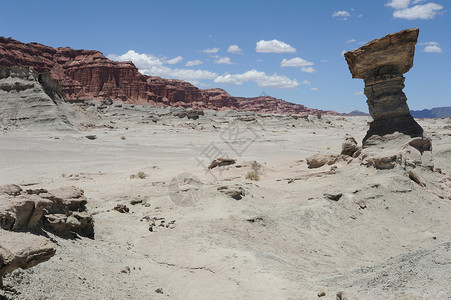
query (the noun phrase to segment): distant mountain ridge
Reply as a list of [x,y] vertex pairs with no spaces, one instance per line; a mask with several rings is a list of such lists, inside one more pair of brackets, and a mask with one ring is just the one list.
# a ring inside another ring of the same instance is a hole
[[[436,118],[451,117],[451,106],[449,107],[436,107],[431,109],[415,110],[410,110],[411,115],[415,118]],[[369,116],[369,114],[358,110],[355,110],[349,113],[344,113],[341,115],[352,116]]]
[[430,109],[416,110],[412,110],[410,111],[411,115],[415,118],[437,118],[450,117],[451,115],[451,106],[447,107],[437,107]]
[[0,66],[6,67],[19,66],[31,66],[38,74],[49,73],[52,78],[56,79],[62,83],[62,92],[66,101],[72,101],[93,99],[102,100],[110,98],[136,104],[147,104],[157,106],[171,106],[189,108],[223,110],[246,110],[261,113],[306,114],[315,114],[319,113],[336,115],[339,113],[332,111],[325,111],[309,108],[303,105],[292,103],[263,94],[259,97],[252,98],[236,97],[232,96],[222,89],[200,89],[186,81],[149,76],[141,74],[132,62],[123,62],[113,61],[105,57],[101,52],[93,50],[77,50],[66,47],[55,48],[36,43],[30,43],[26,44],[10,38],[0,37]]

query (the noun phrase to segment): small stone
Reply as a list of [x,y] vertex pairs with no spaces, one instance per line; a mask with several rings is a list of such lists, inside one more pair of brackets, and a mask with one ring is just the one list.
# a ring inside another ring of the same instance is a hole
[[326,295],[325,291],[322,290],[318,292],[317,295],[318,297],[322,297]]
[[114,211],[115,210],[121,213],[126,213],[126,212],[128,213],[129,212],[129,208],[125,205],[121,204],[118,204],[118,205],[114,207]]
[[341,198],[343,194],[342,193],[336,194],[329,194],[328,193],[324,194],[325,197],[333,201],[337,201]]
[[419,174],[412,170],[411,169],[408,173],[409,178],[415,182],[422,187],[426,187],[426,184]]
[[135,198],[136,199],[132,199],[130,202],[131,205],[134,205],[139,204],[143,202],[143,199]]

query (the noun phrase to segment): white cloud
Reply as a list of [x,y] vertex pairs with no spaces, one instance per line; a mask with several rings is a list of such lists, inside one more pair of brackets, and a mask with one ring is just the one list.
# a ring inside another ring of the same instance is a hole
[[325,59],[322,59],[321,62],[323,63],[327,63],[329,61]]
[[337,11],[333,12],[332,17],[335,17],[343,20],[347,20],[351,15],[348,11],[342,10],[341,11]]
[[227,51],[228,52],[234,54],[240,54],[242,53],[242,49],[240,49],[238,45],[230,45]]
[[313,67],[302,67],[301,70],[302,72],[313,73],[316,71]]
[[357,96],[365,94],[362,92],[364,91],[358,91],[360,92],[355,92],[354,95]]
[[194,60],[192,61],[188,61],[185,65],[185,66],[190,67],[190,66],[194,66],[202,64],[202,61],[198,60]]
[[392,0],[385,4],[385,6],[388,6],[398,10],[399,9],[403,9],[408,7],[411,1],[412,0]]
[[183,57],[182,56],[178,56],[174,58],[166,61],[166,63],[171,64],[176,64],[182,61],[183,59]]
[[319,89],[315,87],[311,87],[313,88],[310,88],[310,90],[314,91],[318,91]]
[[440,46],[436,45],[429,45],[424,48],[424,52],[437,53],[442,53],[442,48],[441,50]]
[[290,60],[284,59],[282,60],[281,65],[283,67],[300,67],[311,66],[315,64],[312,62],[310,62],[299,57],[294,57],[296,58],[288,59]]
[[343,57],[345,53],[349,51],[345,50],[342,50],[341,54]]
[[396,10],[393,13],[393,17],[397,18],[401,18],[409,20],[421,19],[426,20],[432,19],[443,9],[442,5],[430,2],[426,4],[411,6],[413,7],[408,7]]
[[351,39],[349,40],[348,40],[344,43],[353,43],[357,41],[355,39]]
[[356,17],[361,18],[365,15],[361,14],[360,14]]
[[264,87],[286,89],[296,88],[299,84],[296,79],[293,80],[285,76],[276,74],[268,75],[264,72],[258,71],[254,69],[243,73],[231,74],[225,74],[217,77],[214,81],[216,83],[228,84],[231,83],[235,84],[240,85],[246,82],[256,82],[259,86]]
[[195,84],[197,84],[198,80],[205,79],[212,79],[216,78],[219,74],[205,70],[177,69],[172,69],[168,67],[163,65],[165,61],[151,54],[142,54],[138,53],[133,50],[129,50],[128,52],[122,55],[109,55],[108,58],[113,60],[120,61],[131,61],[134,63],[141,73],[151,76],[160,76],[166,78],[172,78],[185,80]]
[[260,53],[292,53],[296,52],[296,49],[288,44],[285,43],[281,41],[275,39],[270,41],[260,40],[260,41],[256,43],[256,51]]
[[305,80],[301,82],[301,84],[308,85],[312,84],[311,83],[310,81],[306,80]]
[[432,41],[430,42],[422,42],[418,44],[421,45],[437,45],[438,47],[439,43]]
[[210,54],[217,53],[220,49],[217,47],[213,48],[209,49],[211,48],[208,48],[201,51],[208,54]]
[[235,63],[231,62],[229,57],[223,57],[219,58],[215,60],[214,59],[214,63],[219,64],[233,64]]

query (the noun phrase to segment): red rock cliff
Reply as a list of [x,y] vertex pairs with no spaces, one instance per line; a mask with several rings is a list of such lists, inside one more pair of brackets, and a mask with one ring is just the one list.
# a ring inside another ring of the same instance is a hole
[[0,66],[32,66],[37,72],[42,73],[50,72],[52,77],[62,82],[62,90],[67,101],[82,99],[100,99],[111,98],[137,104],[166,105],[220,110],[227,109],[235,109],[266,113],[315,113],[319,110],[309,109],[304,106],[287,102],[283,100],[270,97],[245,98],[232,96],[222,89],[210,89],[202,90],[183,80],[166,79],[154,76],[148,76],[141,74],[132,62],[119,62],[108,59],[101,52],[92,50],[77,50],[69,48],[54,48],[35,43],[24,44],[11,38],[0,37]]

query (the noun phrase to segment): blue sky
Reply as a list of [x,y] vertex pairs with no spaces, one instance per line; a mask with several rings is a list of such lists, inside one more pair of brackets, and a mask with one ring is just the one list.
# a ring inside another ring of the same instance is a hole
[[272,96],[311,107],[346,112],[356,109],[367,111],[366,98],[363,94],[363,79],[352,79],[342,52],[354,49],[373,39],[408,28],[420,27],[420,33],[413,67],[406,75],[406,93],[410,109],[420,109],[451,105],[451,97],[448,89],[451,83],[451,46],[449,2],[444,0],[384,0],[304,1],[300,0],[256,1],[200,1],[173,0],[161,1],[39,1],[1,0],[0,35],[24,42],[36,42],[55,47],[71,47],[77,49],[96,49],[115,60],[133,60],[142,73],[186,80],[201,88],[221,87],[234,96],[256,97],[263,91]]

